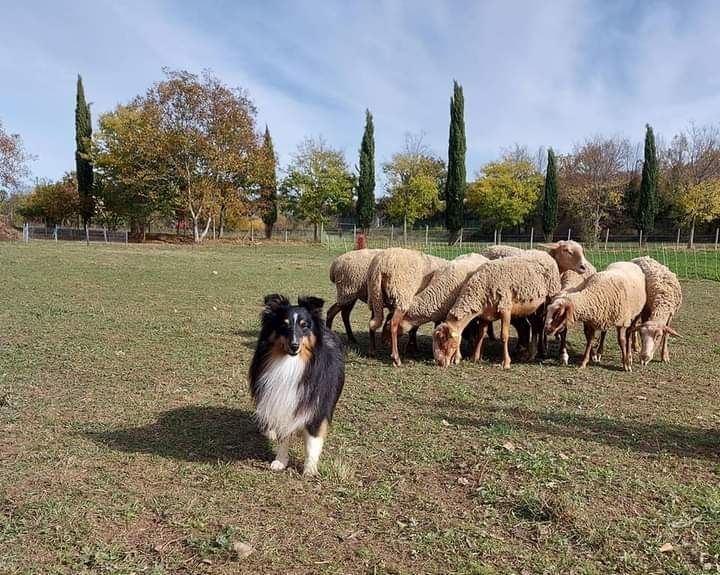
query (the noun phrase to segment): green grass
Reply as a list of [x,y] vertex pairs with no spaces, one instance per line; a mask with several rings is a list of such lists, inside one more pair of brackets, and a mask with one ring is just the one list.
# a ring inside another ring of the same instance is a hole
[[[544,573],[700,573],[720,569],[720,291],[715,281],[682,280],[685,303],[675,325],[684,337],[671,342],[671,364],[653,363],[630,374],[619,371],[619,354],[612,335],[602,363],[582,371],[547,360],[541,364],[514,364],[509,372],[498,369],[499,347],[490,343],[488,363],[465,364],[443,371],[431,364],[427,327],[420,338],[420,353],[393,370],[385,349],[376,361],[365,358],[367,310],[359,305],[352,316],[362,345],[347,353],[347,382],[321,462],[321,478],[309,480],[300,476],[302,445],[294,443],[292,469],[279,475],[269,472],[270,446],[255,431],[245,377],[256,339],[261,298],[268,292],[313,293],[332,301],[334,289],[328,280],[329,250],[293,244],[258,247],[85,246],[36,242],[0,244],[0,573]],[[577,329],[570,339],[576,361],[581,335]],[[245,558],[236,550],[242,541],[255,550]],[[589,258],[601,267],[606,262],[592,251]],[[659,551],[666,542],[674,547],[668,554]]]

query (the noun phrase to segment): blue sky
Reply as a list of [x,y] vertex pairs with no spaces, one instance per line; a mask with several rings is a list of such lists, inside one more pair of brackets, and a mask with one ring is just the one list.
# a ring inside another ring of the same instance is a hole
[[469,175],[516,143],[565,151],[591,134],[624,135],[640,141],[646,121],[666,140],[690,122],[709,123],[720,119],[720,74],[716,59],[720,51],[720,3],[712,0],[683,2],[555,0],[551,2],[521,1],[288,1],[128,2],[104,0],[48,1],[4,2],[0,24],[0,118],[8,131],[21,133],[29,151],[38,157],[31,167],[34,176],[54,178],[73,167],[73,120],[75,77],[80,72],[95,115],[127,101],[162,77],[162,66],[200,71],[208,67],[228,84],[246,88],[257,105],[259,125],[269,124],[282,163],[287,162],[302,137],[321,135],[355,164],[367,106],[375,116],[378,164],[403,146],[405,132],[425,132],[425,142],[442,157],[446,155],[450,94],[454,77],[464,84]]

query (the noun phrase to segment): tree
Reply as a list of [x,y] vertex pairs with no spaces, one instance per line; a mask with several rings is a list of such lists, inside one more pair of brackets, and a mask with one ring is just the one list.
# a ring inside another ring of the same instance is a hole
[[547,154],[547,165],[543,191],[542,218],[543,233],[547,242],[552,241],[555,232],[558,224],[558,184],[555,153],[551,147]]
[[282,184],[283,195],[286,203],[296,216],[313,224],[315,241],[319,240],[319,226],[352,202],[352,192],[355,182],[341,151],[330,148],[322,138],[314,139],[307,138],[298,146],[298,150],[287,170],[287,175]]
[[277,160],[275,154],[269,128],[266,126],[261,152],[261,159],[262,165],[259,167],[262,173],[260,194],[261,198],[262,219],[265,226],[266,239],[271,239],[274,225],[277,221],[278,211],[277,183],[276,172],[276,164]]
[[529,160],[505,160],[487,164],[483,169],[481,177],[468,187],[468,209],[491,223],[500,230],[521,224],[537,204],[540,190],[543,181],[541,176]]
[[446,211],[446,226],[449,232],[449,243],[452,244],[456,242],[464,221],[464,203],[466,183],[466,170],[465,161],[466,145],[464,119],[464,99],[462,87],[455,80],[454,85],[454,91],[450,104],[450,118],[447,179],[445,191]]
[[21,137],[17,134],[9,134],[5,132],[1,120],[0,123],[0,189],[12,190],[18,188],[23,178],[27,176],[29,172],[27,163],[31,158],[25,151]]
[[78,190],[80,201],[80,210],[85,228],[91,219],[94,211],[93,186],[94,179],[91,150],[92,134],[92,126],[90,108],[85,99],[84,89],[81,76],[78,74],[77,83],[75,118],[75,127],[76,149],[75,155]]
[[654,135],[653,131],[649,123],[646,127],[646,131],[644,151],[644,159],[639,194],[637,212],[633,215],[638,229],[645,238],[652,232],[657,211],[657,195],[658,161]]
[[390,161],[383,164],[383,170],[387,181],[386,188],[388,198],[384,209],[390,218],[403,223],[403,237],[407,239],[407,225],[429,215],[439,204],[439,194],[446,173],[443,161],[432,154],[422,141],[422,136],[415,136],[407,134],[404,151],[393,155]]
[[27,219],[43,219],[46,226],[51,227],[62,224],[79,214],[81,205],[75,173],[67,173],[61,180],[54,182],[44,182],[37,185],[29,195],[24,198],[17,210],[19,214]]
[[687,187],[680,195],[677,202],[677,207],[682,217],[684,223],[690,226],[690,235],[688,245],[689,248],[694,248],[694,243],[695,227],[697,222],[709,222],[720,217],[720,180],[715,179],[711,180],[704,180],[699,183]]
[[598,241],[603,224],[607,223],[612,211],[621,205],[622,195],[626,183],[630,158],[630,146],[627,140],[597,136],[587,140],[581,145],[576,145],[572,155],[562,158],[561,169],[561,183],[560,190],[577,223],[589,241]]
[[357,189],[357,204],[356,211],[358,224],[366,235],[372,223],[374,215],[375,203],[375,154],[374,131],[373,117],[369,110],[366,110],[366,123],[360,149],[358,184]]

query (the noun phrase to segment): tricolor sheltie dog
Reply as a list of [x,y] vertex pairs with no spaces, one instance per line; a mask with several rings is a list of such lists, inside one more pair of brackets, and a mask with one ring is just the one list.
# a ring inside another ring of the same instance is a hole
[[314,297],[299,298],[298,305],[292,305],[285,296],[273,294],[265,297],[261,329],[249,376],[251,394],[256,406],[255,416],[260,430],[270,439],[278,443],[277,453],[270,467],[277,471],[285,469],[289,461],[288,451],[291,438],[303,430],[305,439],[305,453],[304,474],[315,476],[325,437],[344,384],[344,359],[341,341],[335,333],[327,329],[321,314],[324,300]]

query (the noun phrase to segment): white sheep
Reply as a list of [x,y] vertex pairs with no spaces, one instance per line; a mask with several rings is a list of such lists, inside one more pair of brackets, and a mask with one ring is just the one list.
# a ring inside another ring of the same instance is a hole
[[427,286],[435,272],[447,264],[447,260],[412,250],[401,248],[390,248],[383,251],[373,259],[369,270],[367,287],[368,301],[372,316],[369,323],[369,346],[368,353],[371,357],[375,355],[375,333],[383,324],[383,311],[387,307],[393,310],[390,322],[391,355],[395,366],[401,365],[397,341],[398,337],[398,328],[415,295]]
[[631,262],[617,262],[610,265],[603,271],[595,274],[588,278],[579,291],[566,293],[555,298],[548,308],[545,323],[545,330],[549,335],[554,334],[577,321],[583,322],[586,339],[586,345],[580,367],[585,368],[589,362],[595,330],[606,330],[613,326],[617,327],[617,336],[622,355],[623,367],[625,371],[632,371],[632,351],[627,331],[635,325],[646,303],[645,277],[640,267]]
[[676,275],[665,266],[652,258],[646,256],[633,259],[632,262],[639,266],[645,275],[646,283],[647,301],[642,316],[642,322],[635,330],[640,335],[641,345],[640,356],[641,364],[645,365],[653,359],[656,348],[661,345],[661,357],[663,362],[668,362],[670,358],[668,346],[668,337],[680,335],[670,326],[671,320],[677,313],[682,303],[682,290]]
[[[588,261],[585,273],[580,274],[573,270],[567,270],[561,274],[560,278],[561,284],[561,290],[559,295],[572,292],[579,291],[587,279],[596,273],[596,268]],[[569,355],[567,349],[567,327],[559,332],[560,346],[559,356],[563,365],[568,365],[569,359]],[[604,344],[606,331],[601,331],[597,350],[593,355],[593,361],[600,361],[604,348]]]
[[[532,249],[522,256],[510,257],[491,261],[481,266],[464,285],[456,301],[448,313],[446,321],[433,331],[433,353],[438,364],[445,366],[459,362],[462,330],[476,317],[481,319],[480,333],[474,353],[475,361],[480,359],[488,323],[501,319],[501,337],[503,344],[503,368],[509,368],[511,362],[508,347],[510,321],[512,317],[525,317],[533,315],[539,307],[545,305],[549,297],[557,293],[560,288],[560,272],[573,268],[580,273],[586,270],[586,262],[581,245],[574,243],[560,247],[554,244],[550,246],[552,255]],[[537,340],[539,334],[537,328],[532,337]]]
[[328,328],[332,328],[333,319],[340,311],[349,342],[357,344],[350,323],[350,314],[357,300],[367,303],[367,286],[368,272],[373,258],[383,250],[379,249],[369,249],[365,248],[347,252],[335,258],[331,264],[329,272],[330,281],[336,285],[336,302],[328,309],[326,322]]
[[527,250],[517,247],[506,245],[492,245],[481,250],[480,254],[492,260],[521,255]]

